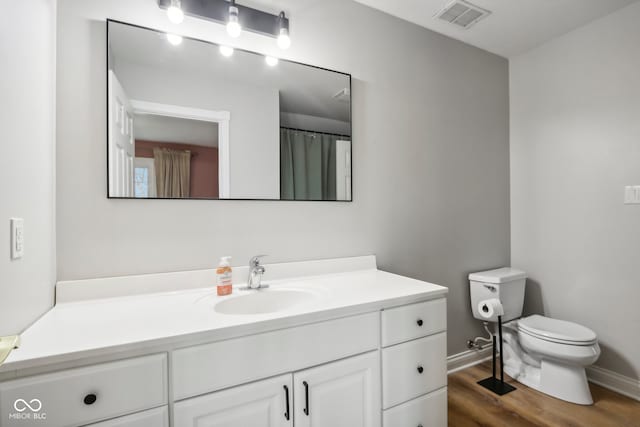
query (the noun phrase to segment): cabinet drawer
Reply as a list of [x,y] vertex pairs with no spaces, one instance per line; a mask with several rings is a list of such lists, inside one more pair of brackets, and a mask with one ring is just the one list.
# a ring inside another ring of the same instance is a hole
[[396,344],[425,336],[446,330],[446,299],[442,298],[435,300],[394,308],[382,311],[382,345],[387,346]]
[[305,368],[376,349],[379,342],[379,312],[367,314],[349,317],[243,337],[197,346],[180,349],[173,352],[172,363],[173,397],[175,401],[268,377]]
[[383,413],[383,427],[414,427],[418,426],[429,427],[447,427],[447,389],[443,388],[436,391],[385,411]]
[[3,427],[29,425],[24,421],[39,420],[49,427],[68,427],[82,425],[167,404],[167,367],[165,354],[156,355],[113,362],[9,381],[0,383],[0,418]]
[[162,407],[126,416],[90,425],[89,427],[169,427],[168,412],[166,405]]
[[383,349],[383,408],[388,408],[404,402],[447,385],[446,358],[446,333],[438,334]]

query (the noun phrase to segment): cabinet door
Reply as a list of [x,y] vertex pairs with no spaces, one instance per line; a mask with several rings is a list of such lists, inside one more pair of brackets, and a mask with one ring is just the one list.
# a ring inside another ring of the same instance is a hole
[[380,370],[379,353],[376,351],[303,371],[294,374],[295,400],[295,427],[380,427],[381,421]]
[[174,427],[293,427],[292,380],[291,374],[281,376],[245,385],[202,396],[181,401],[174,405]]

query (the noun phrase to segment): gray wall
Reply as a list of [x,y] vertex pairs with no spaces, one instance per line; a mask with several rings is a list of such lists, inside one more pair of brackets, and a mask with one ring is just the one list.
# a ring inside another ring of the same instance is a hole
[[526,309],[583,324],[597,332],[603,351],[598,365],[634,378],[640,378],[640,345],[637,338],[640,321],[640,206],[623,206],[624,185],[640,184],[640,36],[640,2],[575,31],[511,61],[511,158],[512,264],[527,271],[531,278],[527,284]]
[[173,27],[151,0],[62,0],[59,10],[58,67],[59,112],[58,129],[58,280],[212,267],[225,253],[234,256],[234,264],[243,264],[255,253],[273,254],[268,262],[347,256],[376,253],[380,268],[449,286],[449,354],[464,351],[466,339],[479,332],[478,322],[471,320],[466,275],[475,270],[506,265],[509,259],[508,61],[347,0],[289,0],[293,45],[285,56],[298,61],[353,73],[353,119],[354,199],[353,203],[106,200],[105,119],[105,17],[109,17],[262,52],[281,55],[273,40],[247,33],[237,40],[229,41],[222,26],[188,18],[180,27]]
[[[2,152],[0,160],[0,336],[20,333],[27,326],[52,306],[55,277],[55,224],[54,211],[55,189],[55,62],[56,6],[54,0],[33,0],[31,1],[3,2],[0,17],[0,56],[2,63],[0,90],[3,98],[0,104],[0,128],[2,132]],[[24,218],[25,253],[21,260],[10,261],[10,217]]]

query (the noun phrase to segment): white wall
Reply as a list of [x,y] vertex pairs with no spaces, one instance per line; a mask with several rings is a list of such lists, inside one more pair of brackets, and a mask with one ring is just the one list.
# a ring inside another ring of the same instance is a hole
[[[276,199],[280,198],[279,141],[279,95],[276,89],[220,81],[199,73],[181,73],[180,78],[176,78],[176,72],[166,69],[160,69],[118,60],[115,71],[130,99],[218,111],[223,110],[232,113],[229,126],[230,142],[230,198],[240,198]],[[216,48],[212,47],[213,54],[217,54]]]
[[151,0],[64,0],[59,7],[58,70],[59,111],[58,120],[58,280],[212,267],[221,255],[234,255],[234,264],[245,264],[252,254],[270,253],[269,262],[346,256],[375,253],[383,269],[449,286],[449,353],[466,350],[465,341],[481,330],[471,316],[466,274],[476,270],[506,265],[509,261],[508,65],[506,60],[347,0],[288,0],[293,44],[284,56],[305,63],[348,72],[353,74],[353,202],[297,202],[121,200],[106,200],[105,17],[113,18],[270,54],[282,55],[272,39],[248,33],[236,40],[228,39],[223,26],[188,18],[180,27],[173,26]]
[[351,131],[351,125],[347,122],[321,117],[313,116],[302,114],[286,112],[280,112],[280,125],[285,127],[322,132],[344,135],[350,135]]
[[549,43],[511,61],[511,158],[512,264],[527,271],[531,278],[527,283],[526,310],[581,323],[597,332],[603,351],[598,365],[634,378],[640,378],[640,343],[637,338],[640,327],[640,206],[623,206],[624,185],[640,184],[640,28],[640,2]]
[[[3,140],[0,162],[0,336],[19,333],[52,305],[55,274],[54,166],[55,134],[55,72],[56,2],[52,0],[33,0],[29,1],[3,2],[0,18],[0,57],[2,61],[0,88],[2,99],[0,106],[0,126]],[[24,217],[25,254],[23,259],[10,261],[10,217]]]

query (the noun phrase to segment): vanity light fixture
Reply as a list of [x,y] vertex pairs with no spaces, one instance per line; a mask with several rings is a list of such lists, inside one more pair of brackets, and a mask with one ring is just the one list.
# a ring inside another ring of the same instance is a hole
[[234,48],[233,48],[229,46],[220,45],[219,48],[220,53],[225,57],[230,57],[232,56],[234,52]]
[[168,19],[175,24],[179,24],[183,22],[184,18],[184,14],[182,10],[181,4],[181,0],[171,0],[171,5],[168,7],[167,12]]
[[241,32],[242,32],[242,28],[238,20],[239,10],[235,3],[235,0],[231,0],[229,4],[228,14],[228,18],[226,26],[227,32],[230,36],[235,38],[240,36]]
[[275,57],[271,56],[267,56],[265,57],[265,61],[269,66],[273,67],[277,65],[279,61],[279,59]]
[[287,49],[291,44],[289,20],[285,13],[274,14],[238,4],[233,0],[156,0],[160,8],[166,10],[170,20],[175,23],[180,23],[186,14],[191,17],[206,20],[225,25],[229,35],[235,38],[240,36],[245,31],[251,32],[276,39],[278,46],[282,49]]
[[289,34],[289,24],[284,12],[280,12],[279,17],[279,32],[277,40],[277,44],[281,49],[285,50],[289,48],[291,44],[291,40]]
[[166,36],[169,43],[174,46],[177,46],[181,44],[183,40],[182,36],[174,34],[168,33],[167,32]]

